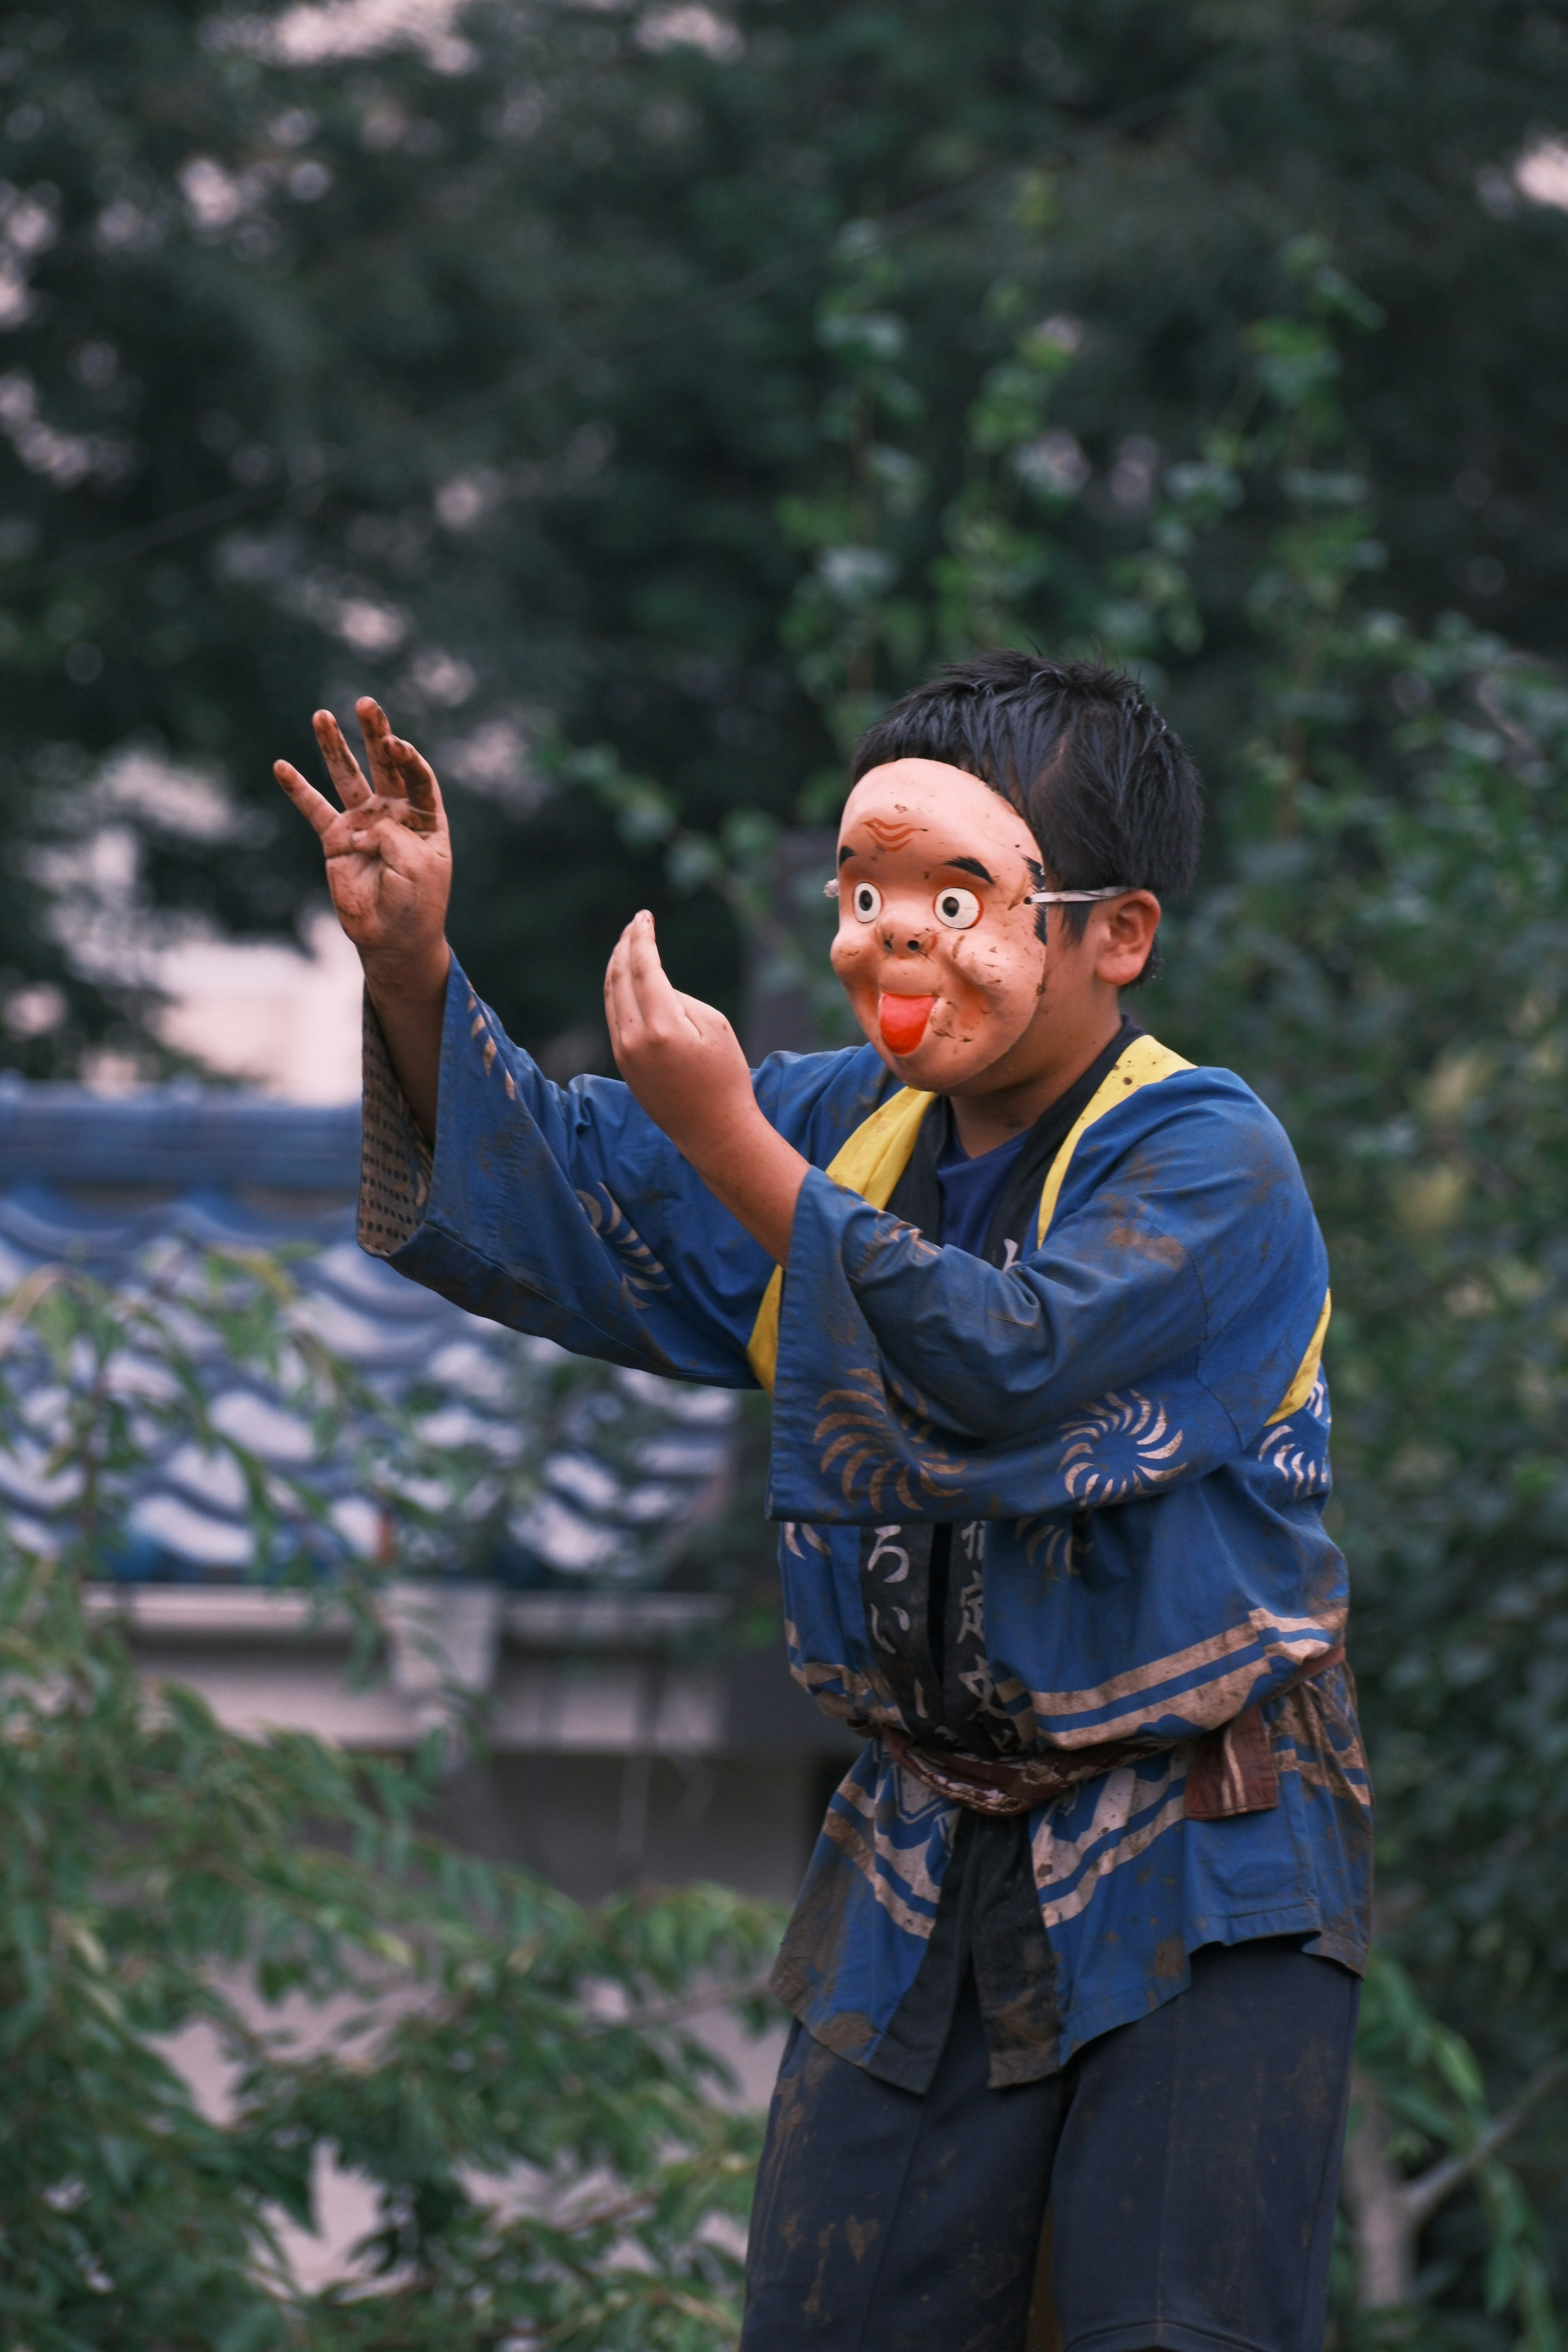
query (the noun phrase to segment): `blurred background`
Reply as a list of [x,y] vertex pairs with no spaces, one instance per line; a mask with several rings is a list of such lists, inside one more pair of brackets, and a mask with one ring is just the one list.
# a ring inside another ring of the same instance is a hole
[[[532,1354],[355,1257],[358,971],[327,915],[316,845],[269,779],[278,754],[317,772],[309,714],[374,692],[441,774],[456,837],[453,939],[474,983],[555,1079],[612,1068],[599,1004],[604,959],[630,912],[651,905],[677,984],[724,1006],[757,1054],[838,1038],[818,892],[857,733],[938,662],[998,643],[1104,652],[1136,669],[1199,756],[1210,801],[1205,869],[1139,1014],[1174,1047],[1239,1069],[1287,1121],[1334,1263],[1335,1529],[1352,1563],[1352,1629],[1382,1809],[1381,1950],[1336,2321],[1345,2340],[1550,2348],[1568,2259],[1568,17],[1508,0],[333,0],[268,9],[140,1],[12,13],[0,23],[0,1242],[7,1287],[73,1264],[127,1313],[214,1248],[293,1265],[309,1329],[355,1374],[310,1539],[259,1523],[243,1467],[299,1462],[310,1413],[281,1371],[210,1331],[189,1358],[207,1422],[139,1440],[90,1573],[144,1666],[191,1680],[235,1728],[288,1722],[377,1755],[416,1748],[453,1686],[489,1708],[483,1747],[445,1774],[439,1819],[466,1847],[531,1865],[579,1895],[696,1877],[787,1898],[845,1746],[784,1678],[763,1494],[762,1401],[686,1395]],[[57,1549],[81,1523],[58,1419],[74,1374],[43,1345],[14,1370],[0,1494],[18,1541]],[[355,1633],[288,1585],[374,1568],[449,1581],[437,1664],[394,1623],[381,1685],[344,1684]],[[1400,2261],[1373,2279],[1375,2225],[1397,2210]]]
[[[298,996],[341,1021],[312,839],[275,797],[271,759],[314,762],[309,712],[373,690],[434,757],[454,803],[462,952],[511,1032],[563,1075],[607,1065],[598,1003],[604,958],[628,906],[651,894],[683,984],[738,1011],[747,927],[614,824],[568,755],[591,747],[656,782],[696,835],[752,812],[784,824],[832,821],[844,748],[868,709],[974,634],[942,573],[984,444],[1016,436],[1014,500],[1051,527],[1025,555],[996,550],[998,618],[1042,643],[1129,633],[1105,608],[1107,561],[1142,548],[1164,474],[1246,405],[1242,339],[1280,300],[1283,246],[1314,234],[1384,315],[1347,356],[1358,450],[1376,481],[1381,597],[1426,625],[1447,608],[1545,651],[1561,633],[1566,157],[1549,137],[1568,64],[1558,12],[1501,6],[913,7],[487,6],[347,0],[266,13],[138,5],[7,17],[1,143],[5,740],[5,1059],[31,1076],[156,1071],[125,990],[167,983],[181,1010],[151,1029],[182,1050],[322,1099],[353,1091],[325,1046],[283,1043]],[[1202,644],[1144,646],[1223,803],[1255,644],[1243,611],[1247,518],[1206,556]],[[992,418],[977,449],[973,405],[1033,327],[1062,362],[1037,417]],[[262,939],[317,956],[326,971],[217,954],[215,942]],[[241,1023],[241,972],[270,1017]]]

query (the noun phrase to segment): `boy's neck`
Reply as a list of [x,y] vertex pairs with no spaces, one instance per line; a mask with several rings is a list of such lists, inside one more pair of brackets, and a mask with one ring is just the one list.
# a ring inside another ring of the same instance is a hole
[[1107,991],[1108,1000],[1084,1008],[1084,1017],[1063,1026],[1058,1020],[1041,1025],[1041,1035],[1031,1031],[1000,1063],[968,1087],[949,1097],[957,1139],[965,1154],[973,1159],[1009,1141],[1029,1128],[1085,1074],[1118,1034],[1121,1020],[1120,991]]

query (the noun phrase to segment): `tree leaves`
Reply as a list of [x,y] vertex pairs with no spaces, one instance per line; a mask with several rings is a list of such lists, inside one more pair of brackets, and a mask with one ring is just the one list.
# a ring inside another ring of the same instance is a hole
[[[295,1365],[295,1377],[341,1398],[357,1384],[318,1339],[303,1346],[292,1283],[280,1266],[219,1252],[115,1299],[73,1270],[24,1286],[8,1307],[12,1366],[39,1347],[58,1375],[53,1460],[88,1465],[60,1556],[0,1555],[0,2334],[37,2352],[180,2352],[215,2346],[492,2347],[534,2324],[587,2342],[666,2344],[701,2352],[733,2335],[736,2247],[755,2154],[756,2124],[732,2112],[725,2068],[689,2029],[706,2003],[754,2008],[778,1924],[769,1908],[715,1888],[628,1895],[591,1914],[537,1880],[489,1868],[420,1833],[443,1762],[438,1738],[409,1767],[344,1755],[296,1734],[249,1742],[226,1731],[190,1689],[144,1686],[115,1629],[83,1597],[115,1558],[121,1495],[132,1486],[150,1433],[174,1423],[210,1436],[197,1361],[205,1333],[237,1364]],[[310,2224],[316,2165],[326,2151],[374,2187],[380,2214],[352,2285],[305,2295],[282,2265],[278,2221]],[[215,2037],[230,2077],[225,2114],[204,2114],[167,2055],[168,2038],[199,2025]],[[313,1522],[310,1464],[251,1490],[258,1530]],[[286,1999],[328,2017],[301,2049],[278,2012]],[[32,1391],[0,1387],[8,1424]],[[132,1402],[113,1370],[135,1359]]]

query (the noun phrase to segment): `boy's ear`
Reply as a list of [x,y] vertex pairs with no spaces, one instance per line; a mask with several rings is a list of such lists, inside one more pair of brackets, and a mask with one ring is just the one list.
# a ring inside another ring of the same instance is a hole
[[1131,985],[1141,975],[1153,949],[1161,916],[1161,904],[1152,892],[1141,890],[1129,893],[1098,911],[1102,943],[1095,961],[1095,976],[1107,984],[1120,988]]

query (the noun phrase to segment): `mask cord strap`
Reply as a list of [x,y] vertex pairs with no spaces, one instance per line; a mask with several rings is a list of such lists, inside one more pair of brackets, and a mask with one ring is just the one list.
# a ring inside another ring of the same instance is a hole
[[[1122,886],[1119,885],[1090,890],[1044,890],[1026,894],[1025,903],[1035,905],[1057,903],[1101,901],[1123,895],[1138,886]],[[837,898],[840,888],[839,881],[836,877],[824,884],[823,892],[824,898]]]
[[1137,886],[1110,886],[1089,890],[1043,890],[1027,894],[1026,903],[1036,905],[1058,903],[1101,901],[1123,895]]

